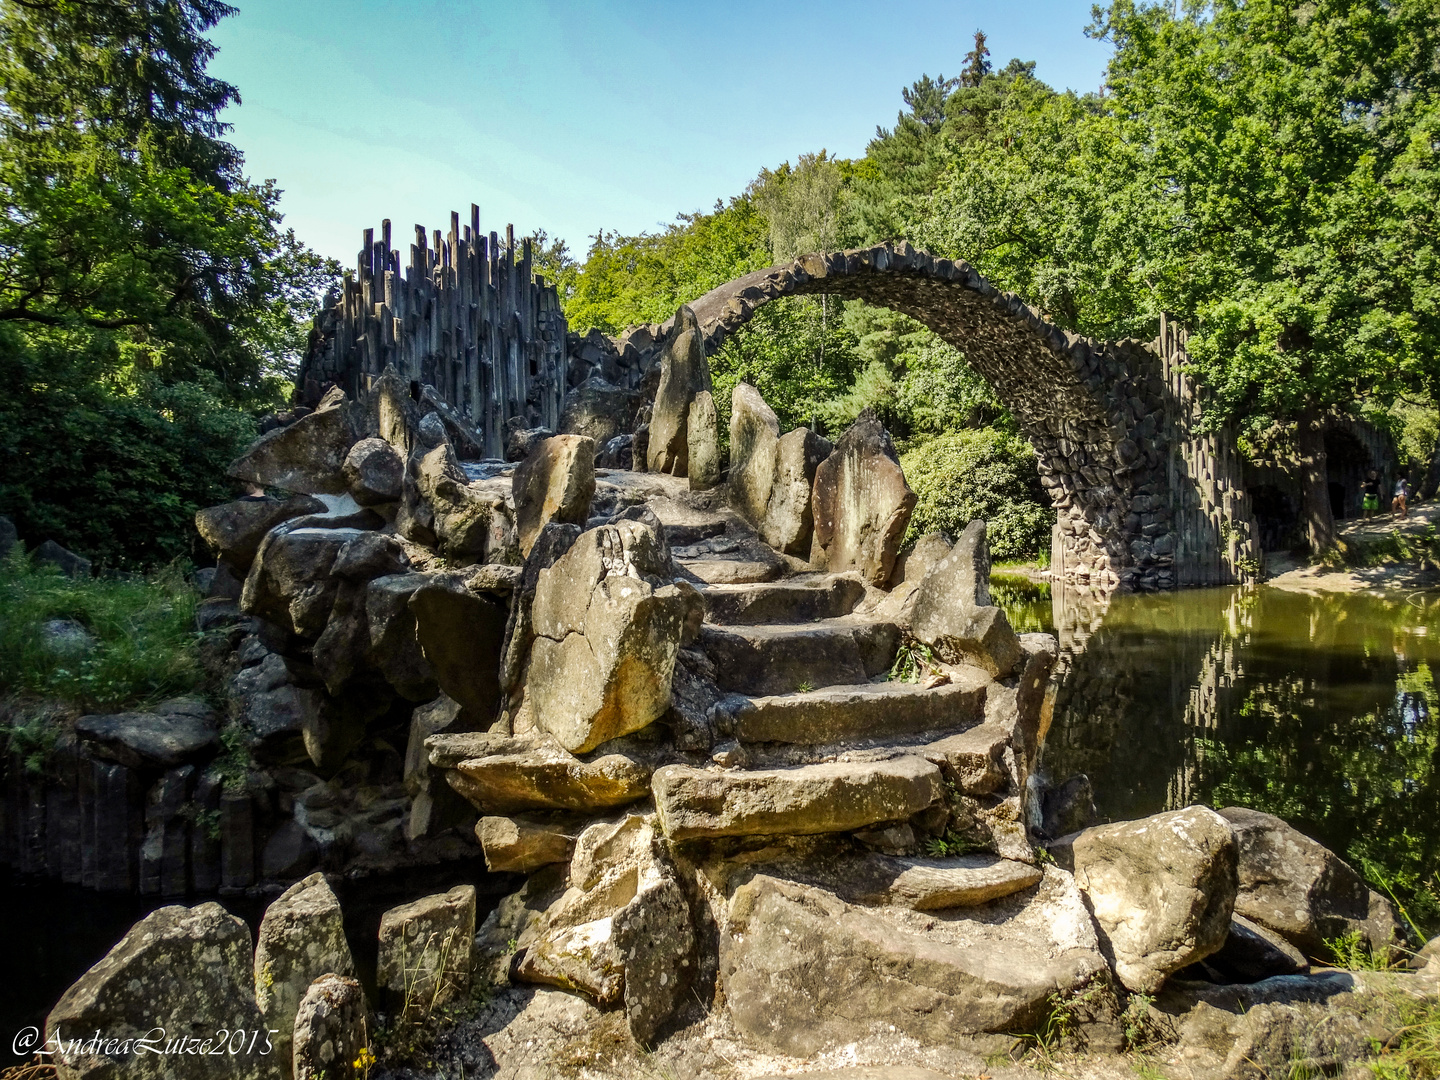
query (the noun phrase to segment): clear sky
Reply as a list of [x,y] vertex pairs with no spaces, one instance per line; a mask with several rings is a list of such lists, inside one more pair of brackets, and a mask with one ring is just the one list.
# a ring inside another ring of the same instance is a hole
[[976,28],[985,29],[996,68],[1014,57],[1037,61],[1037,75],[1052,85],[1090,92],[1099,86],[1110,48],[1084,36],[1092,0],[1030,0],[1022,3],[758,0],[565,2],[561,0],[231,0],[241,10],[211,32],[221,50],[210,70],[238,86],[244,102],[226,113],[253,180],[275,179],[284,192],[280,207],[303,241],[350,266],[362,231],[388,215],[403,238],[415,223],[447,229],[450,212],[477,203],[487,232],[513,222],[521,234],[540,228],[565,239],[579,258],[598,228],[640,233],[739,193],[760,169],[824,148],[843,157],[861,156],[877,124],[892,125],[902,104],[900,90],[924,74],[958,74]]

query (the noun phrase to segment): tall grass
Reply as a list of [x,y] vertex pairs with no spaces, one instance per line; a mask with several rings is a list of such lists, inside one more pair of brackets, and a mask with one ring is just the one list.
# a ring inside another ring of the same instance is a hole
[[[198,596],[176,566],[150,574],[120,579],[72,579],[47,566],[35,566],[18,551],[0,563],[0,695],[48,698],[85,712],[110,711],[143,706],[200,688],[203,678],[194,619]],[[88,648],[61,649],[48,642],[44,627],[51,620],[67,620],[82,626],[94,640]]]

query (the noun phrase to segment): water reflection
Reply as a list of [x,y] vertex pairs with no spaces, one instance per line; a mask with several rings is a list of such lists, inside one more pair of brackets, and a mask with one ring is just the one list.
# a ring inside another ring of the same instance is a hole
[[1128,819],[1192,803],[1248,806],[1277,814],[1346,857],[1379,885],[1390,884],[1422,922],[1440,919],[1435,877],[1440,846],[1440,779],[1436,779],[1440,660],[1440,597],[1309,596],[1266,587],[1193,590],[1157,595],[1053,594],[1011,581],[997,595],[1021,627],[1054,631],[1063,644],[1053,714],[1040,765],[1055,784],[1079,772],[1090,776],[1102,820]]

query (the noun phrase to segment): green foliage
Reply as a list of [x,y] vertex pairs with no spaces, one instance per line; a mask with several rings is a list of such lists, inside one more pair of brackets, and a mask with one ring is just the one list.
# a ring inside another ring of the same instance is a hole
[[[194,625],[197,594],[174,567],[146,577],[119,579],[71,579],[48,567],[32,567],[24,556],[16,553],[0,564],[0,693],[41,695],[63,701],[83,711],[113,711],[147,704],[198,689],[203,680]],[[51,619],[78,622],[95,640],[93,648],[79,653],[59,650],[48,644],[41,627]]]
[[182,556],[200,557],[192,519],[196,509],[232,498],[233,486],[223,478],[225,467],[256,435],[254,421],[226,402],[212,385],[185,382],[166,384],[149,374],[121,383],[106,377],[105,369],[114,354],[82,336],[49,335],[31,340],[11,326],[0,329],[0,478],[0,513],[13,517],[22,537],[32,545],[50,537],[111,567],[154,566]]
[[995,559],[1021,558],[1048,549],[1054,513],[1045,507],[1032,452],[1021,438],[991,429],[953,432],[916,446],[902,456],[901,463],[908,481],[918,497],[907,540],[938,529],[954,538],[974,518],[987,520],[990,551]]
[[943,837],[932,837],[926,840],[924,844],[925,853],[931,857],[942,858],[958,856],[970,853],[977,850],[977,846],[969,839],[953,830],[949,830]]
[[924,643],[917,640],[907,640],[898,649],[888,677],[891,681],[918,682],[930,672],[935,670],[936,658],[932,649]]
[[1368,1063],[1378,1080],[1437,1080],[1440,1076],[1440,1003],[1431,998],[1419,998],[1398,988],[1390,987],[1384,993],[1386,1004],[1391,1008],[1398,1023],[1393,1024],[1394,1035],[1383,1044],[1375,1046],[1376,1057]]

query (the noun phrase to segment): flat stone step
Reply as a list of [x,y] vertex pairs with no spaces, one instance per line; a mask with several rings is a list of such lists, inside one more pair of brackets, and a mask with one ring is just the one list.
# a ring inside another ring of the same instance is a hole
[[983,721],[989,678],[980,670],[961,669],[950,683],[927,689],[916,683],[894,682],[833,685],[806,692],[722,700],[714,709],[718,726],[745,744],[770,742],[817,745],[859,739],[876,739],[927,732],[957,731],[978,725]]
[[701,643],[717,669],[716,682],[724,690],[741,693],[771,695],[840,684],[858,684],[890,670],[901,637],[895,624],[848,618],[803,623],[727,626],[706,625],[701,628]]
[[837,894],[848,901],[868,905],[891,904],[923,911],[975,906],[1016,893],[1039,883],[1044,875],[1039,867],[989,854],[978,854],[944,858],[898,857],[872,853],[834,868]]
[[922,758],[908,755],[876,762],[834,763],[773,770],[737,771],[704,770],[682,765],[664,766],[652,776],[652,790],[662,829],[671,840],[743,835],[804,835],[854,831],[873,824],[905,820],[941,799],[943,789],[940,769]]
[[707,621],[714,624],[731,625],[755,625],[769,623],[799,623],[848,616],[865,595],[864,585],[853,577],[825,576],[806,582],[784,581],[767,584],[716,586],[704,590]]

